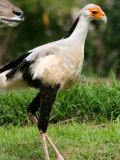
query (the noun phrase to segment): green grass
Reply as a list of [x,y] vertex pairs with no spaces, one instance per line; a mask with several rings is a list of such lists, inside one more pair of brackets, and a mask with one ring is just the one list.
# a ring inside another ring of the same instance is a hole
[[[93,83],[89,86],[88,87],[88,83],[83,84],[79,83],[74,86],[74,87],[67,91],[61,92],[57,94],[57,97],[55,102],[51,113],[50,122],[54,123],[67,119],[74,117],[77,117],[77,121],[81,122],[82,121],[88,121],[105,122],[110,120],[114,120],[120,116],[120,82],[117,82],[115,78],[114,77],[114,81],[112,85],[111,85],[107,83],[102,84],[104,83],[97,82],[100,84]],[[4,95],[0,95],[0,125],[11,123],[16,125],[17,124],[24,124],[28,123],[28,119],[26,111],[28,106],[32,100],[36,95],[38,92],[38,90],[29,89],[29,90],[18,92],[10,92]]]
[[[117,82],[115,78],[112,85],[105,83],[103,84],[99,82],[98,84],[92,83],[89,87],[88,83],[82,84],[81,83],[77,84],[72,88],[70,90],[58,93],[55,104],[54,104],[50,118],[50,125],[48,129],[48,133],[57,147],[65,158],[65,160],[120,160],[120,121],[119,123],[120,115],[120,82]],[[29,89],[29,90],[18,92],[10,92],[4,95],[0,96],[0,156],[0,160],[44,160],[44,154],[40,136],[38,129],[35,126],[27,125],[30,121],[28,119],[26,111],[29,104],[39,91],[37,90]],[[51,126],[52,123],[63,121],[63,120],[72,118],[75,117],[74,122],[63,125]],[[55,155],[49,146],[51,160],[56,160]],[[103,123],[106,125],[100,128],[98,124],[102,124]]]
[[[65,160],[119,160],[120,158],[120,122],[105,124],[105,126],[104,127],[100,127],[94,124],[80,124],[76,122],[72,122],[74,123],[69,123],[65,125],[49,126],[48,130],[48,134],[56,145],[58,149],[62,154],[64,156]],[[44,160],[44,154],[42,146],[41,141],[40,135],[38,130],[35,126],[23,127],[17,127],[9,126],[9,128],[1,127],[0,130],[0,160]],[[49,146],[51,160],[56,160],[56,158],[53,152]]]

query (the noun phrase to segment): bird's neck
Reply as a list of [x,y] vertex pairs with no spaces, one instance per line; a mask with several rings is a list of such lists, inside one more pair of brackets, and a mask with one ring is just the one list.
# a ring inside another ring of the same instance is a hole
[[78,43],[78,45],[82,44],[84,46],[85,41],[87,34],[88,30],[88,26],[89,22],[88,21],[85,17],[81,15],[79,18],[79,19],[75,28],[74,29],[74,30],[68,38],[68,40],[76,44],[77,45]]

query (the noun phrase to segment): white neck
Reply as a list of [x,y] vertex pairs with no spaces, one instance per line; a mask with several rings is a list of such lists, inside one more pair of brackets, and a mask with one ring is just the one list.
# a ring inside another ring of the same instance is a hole
[[73,43],[79,44],[80,46],[80,44],[84,45],[88,30],[88,26],[89,22],[84,16],[80,15],[79,21],[76,27],[73,32],[70,36],[69,38],[68,36],[68,40],[73,41]]

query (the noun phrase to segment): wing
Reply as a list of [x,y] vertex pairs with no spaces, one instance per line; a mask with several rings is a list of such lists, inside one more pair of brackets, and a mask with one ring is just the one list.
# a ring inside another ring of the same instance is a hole
[[12,61],[1,68],[0,69],[0,74],[5,71],[9,70],[15,67],[20,64],[23,60],[24,59],[31,53],[29,52],[26,53],[16,58]]
[[9,69],[11,69],[10,72],[9,71],[6,75],[7,79],[11,79],[15,74],[16,72],[20,70],[24,71],[24,69],[28,68],[31,64],[35,62],[39,57],[44,57],[53,53],[55,49],[53,46],[53,43],[48,43],[48,44],[41,46],[29,51],[28,53],[21,56],[17,58],[13,61],[2,68],[1,67],[0,73]]

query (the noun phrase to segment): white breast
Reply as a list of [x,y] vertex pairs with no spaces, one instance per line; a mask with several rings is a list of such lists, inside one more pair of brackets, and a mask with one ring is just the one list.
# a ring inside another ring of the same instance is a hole
[[[82,67],[83,62],[83,58],[82,54],[74,53],[74,55],[72,51],[67,54],[65,54],[65,50],[64,49],[64,54],[60,54],[59,51],[57,54],[45,56],[46,57],[40,57],[35,63],[31,65],[31,72],[33,76],[33,79],[38,79],[42,80],[43,83],[48,83],[52,85],[59,84],[60,84],[61,88],[62,89],[66,89],[71,87],[75,82],[79,80],[80,75]],[[79,50],[78,50],[79,52],[81,51]],[[66,52],[68,53],[68,51]]]

